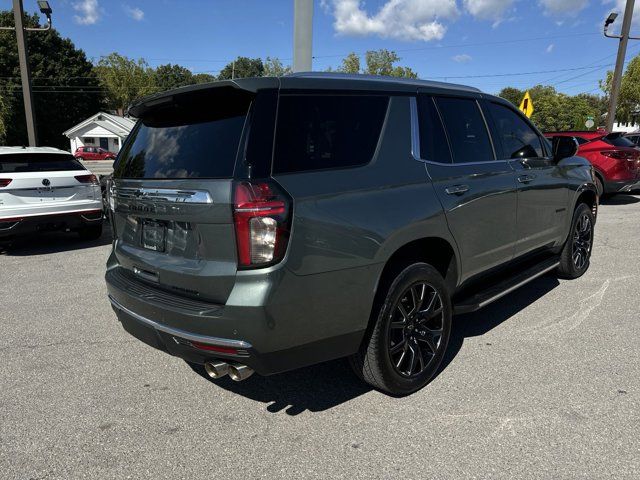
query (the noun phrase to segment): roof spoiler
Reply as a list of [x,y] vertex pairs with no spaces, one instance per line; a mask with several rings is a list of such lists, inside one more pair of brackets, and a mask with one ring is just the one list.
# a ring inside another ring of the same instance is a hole
[[259,89],[270,88],[278,88],[280,83],[277,78],[273,78],[269,81],[265,82],[266,78],[242,78],[244,79],[225,80],[203,84],[191,85],[174,89],[145,97],[134,103],[129,107],[128,112],[131,116],[138,118],[142,118],[151,111],[167,106],[173,103],[181,97],[204,92],[225,88],[229,88],[254,93]]

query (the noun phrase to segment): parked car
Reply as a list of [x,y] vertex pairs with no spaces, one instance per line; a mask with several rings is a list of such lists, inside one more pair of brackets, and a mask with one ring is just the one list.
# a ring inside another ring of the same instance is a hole
[[570,136],[575,137],[579,144],[578,155],[588,159],[594,167],[599,195],[605,195],[628,192],[640,188],[640,151],[633,142],[621,133],[614,133],[608,134],[602,131],[590,132],[556,132],[544,133],[549,138],[560,136]]
[[640,132],[635,132],[631,133],[628,133],[624,135],[625,138],[629,140],[637,146],[640,145]]
[[567,279],[581,276],[589,268],[598,198],[590,163],[574,155],[578,146],[572,138],[555,138],[552,146],[520,112],[504,100],[467,87],[432,82],[331,74],[298,74],[279,78],[244,79],[178,89],[143,100],[130,109],[140,119],[121,150],[107,195],[115,239],[105,272],[109,299],[124,328],[142,341],[200,366],[214,379],[227,374],[240,381],[255,372],[268,375],[348,355],[356,373],[374,387],[393,394],[406,394],[421,388],[436,374],[451,335],[452,315],[479,309],[549,271]]
[[102,230],[102,204],[98,179],[68,152],[48,147],[0,147],[0,240],[8,240],[20,235],[53,230],[66,230],[78,232],[83,239],[94,239],[100,237]]
[[76,159],[83,160],[115,160],[117,155],[104,149],[99,147],[85,146],[80,146],[76,151],[74,155]]

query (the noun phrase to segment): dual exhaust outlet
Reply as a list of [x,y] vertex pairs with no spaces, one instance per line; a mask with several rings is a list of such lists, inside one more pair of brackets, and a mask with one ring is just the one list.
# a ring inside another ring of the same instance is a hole
[[221,361],[213,361],[211,362],[206,362],[204,365],[205,370],[209,377],[213,379],[218,379],[223,377],[228,374],[233,381],[242,381],[248,379],[254,372],[254,370],[248,366],[236,363],[229,363]]

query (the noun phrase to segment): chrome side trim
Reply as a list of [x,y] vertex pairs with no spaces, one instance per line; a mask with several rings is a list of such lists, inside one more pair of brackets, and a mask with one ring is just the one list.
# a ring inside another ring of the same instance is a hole
[[138,321],[163,332],[192,341],[214,345],[239,349],[248,349],[253,348],[251,344],[245,341],[220,338],[190,333],[182,330],[163,325],[155,321],[142,316],[128,309],[122,305],[109,294],[108,298],[114,308],[127,314]]
[[118,187],[112,186],[110,193],[117,199],[148,200],[176,203],[205,204],[212,204],[213,200],[209,192],[205,190],[182,190],[172,189],[150,188],[138,188]]
[[494,296],[479,303],[477,307],[481,308],[497,300],[521,287],[530,282],[554,269],[558,267],[560,262],[557,262],[552,265],[512,286]]

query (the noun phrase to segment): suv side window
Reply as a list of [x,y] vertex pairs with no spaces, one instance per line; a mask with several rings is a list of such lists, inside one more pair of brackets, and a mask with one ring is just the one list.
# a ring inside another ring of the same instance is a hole
[[494,140],[502,145],[502,158],[507,159],[532,158],[540,158],[544,156],[541,140],[538,135],[524,120],[521,116],[506,106],[491,102],[487,104],[495,126],[495,131]]
[[370,162],[376,149],[386,114],[389,101],[387,96],[347,95],[282,95],[279,100],[273,169],[274,173],[289,173],[314,170],[360,166]]
[[446,134],[439,114],[436,108],[432,97],[424,95],[420,95],[418,99],[418,114],[420,138],[420,155],[423,160],[448,164],[452,163],[452,158]]
[[483,116],[475,99],[444,97],[437,97],[436,103],[443,119],[450,143],[453,156],[454,163],[461,163],[491,161],[495,159],[490,139]]

